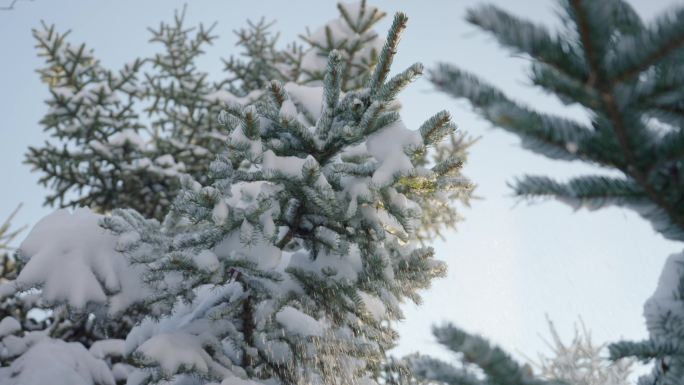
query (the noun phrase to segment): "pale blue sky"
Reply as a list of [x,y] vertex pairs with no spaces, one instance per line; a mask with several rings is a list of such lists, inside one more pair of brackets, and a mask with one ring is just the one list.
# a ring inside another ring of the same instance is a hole
[[[653,290],[666,256],[681,249],[681,244],[666,241],[633,212],[620,209],[575,212],[560,203],[516,204],[505,184],[521,173],[540,173],[562,178],[596,170],[586,165],[548,160],[520,149],[518,138],[491,128],[468,109],[467,105],[435,92],[427,81],[421,79],[402,95],[404,121],[413,128],[440,109],[450,110],[460,128],[482,139],[473,147],[465,172],[478,186],[477,195],[483,198],[462,211],[466,219],[446,241],[436,243],[437,255],[449,263],[449,277],[438,281],[425,295],[422,307],[406,306],[406,320],[399,325],[401,340],[397,353],[416,352],[444,354],[430,336],[430,325],[450,320],[471,331],[480,332],[514,353],[533,357],[546,349],[539,335],[548,336],[544,314],[548,313],[564,337],[570,338],[576,318],[581,315],[597,342],[613,341],[622,337],[637,339],[646,337],[641,311],[643,303]],[[86,42],[106,64],[114,67],[151,52],[146,28],[173,16],[173,10],[183,6],[184,0],[37,0],[18,3],[12,12],[0,12],[0,208],[0,218],[4,218],[20,201],[25,204],[15,223],[30,225],[52,210],[41,206],[45,191],[36,185],[38,176],[21,163],[27,146],[37,145],[46,139],[38,122],[46,110],[47,91],[34,71],[39,65],[30,31],[42,20],[72,31],[73,42]],[[410,18],[393,71],[398,71],[419,60],[429,67],[440,61],[449,61],[474,72],[535,107],[578,119],[586,118],[581,110],[563,108],[557,100],[527,86],[525,59],[515,58],[498,48],[493,40],[462,21],[466,8],[486,2],[475,0],[428,1],[386,0],[369,2],[389,12],[404,11]],[[202,68],[211,72],[222,68],[219,58],[235,52],[232,30],[242,26],[247,18],[277,19],[284,43],[309,27],[313,29],[337,15],[335,1],[229,0],[187,0],[189,22],[219,22],[216,31],[220,38],[201,62]],[[553,0],[490,1],[523,16],[551,25],[556,22]],[[648,18],[672,4],[674,0],[631,0],[638,12]],[[389,17],[379,27],[382,34],[389,25]],[[0,0],[1,7],[10,0]]]

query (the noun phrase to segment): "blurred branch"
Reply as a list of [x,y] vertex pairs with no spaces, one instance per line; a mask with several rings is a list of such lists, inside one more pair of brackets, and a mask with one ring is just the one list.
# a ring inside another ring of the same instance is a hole
[[11,0],[9,4],[9,5],[1,7],[0,6],[0,11],[2,11],[13,10],[15,5],[20,1],[29,2],[33,2],[33,0]]
[[11,231],[10,230],[11,223],[15,216],[22,206],[22,204],[19,204],[4,222],[0,226],[0,252],[4,250],[9,250],[11,241],[22,231],[27,227],[25,226],[18,229]]

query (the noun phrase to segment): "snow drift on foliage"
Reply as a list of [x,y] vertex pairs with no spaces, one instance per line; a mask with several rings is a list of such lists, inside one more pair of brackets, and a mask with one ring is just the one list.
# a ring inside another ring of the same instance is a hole
[[116,381],[107,364],[103,361],[92,356],[83,345],[74,342],[70,343],[45,337],[40,339],[8,367],[0,368],[0,384],[28,385],[115,385]]
[[102,229],[98,223],[102,216],[82,207],[71,212],[66,209],[60,209],[45,217],[37,223],[19,247],[19,256],[27,262],[15,282],[20,289],[41,288],[41,296],[50,303],[65,303],[73,307],[82,309],[89,305],[108,305],[108,314],[117,314],[148,294],[141,281],[142,268],[138,266],[131,266],[123,255],[117,251],[118,238]]
[[[233,372],[220,365],[206,352],[207,347],[213,350],[232,350],[230,346],[226,346],[217,335],[233,332],[236,327],[228,320],[217,316],[226,308],[225,299],[228,303],[235,302],[244,294],[240,285],[235,282],[218,288],[207,284],[196,289],[196,300],[189,304],[179,302],[172,314],[157,321],[153,319],[146,319],[139,325],[133,328],[126,339],[124,350],[125,355],[134,355],[146,362],[156,362],[164,373],[170,375],[177,373],[179,369],[192,370],[203,375],[234,377]],[[235,355],[233,351],[228,351],[227,355]]]

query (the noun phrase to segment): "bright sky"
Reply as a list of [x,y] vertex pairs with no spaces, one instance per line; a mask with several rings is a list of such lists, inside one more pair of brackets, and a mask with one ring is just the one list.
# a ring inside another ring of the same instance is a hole
[[[443,109],[451,111],[460,129],[482,139],[473,147],[465,172],[478,186],[476,193],[480,198],[461,213],[467,218],[445,241],[436,243],[438,257],[449,263],[449,275],[425,293],[423,306],[406,305],[406,320],[399,325],[401,340],[396,353],[420,352],[444,355],[429,333],[432,324],[451,321],[471,331],[482,333],[513,353],[533,357],[547,349],[540,336],[549,337],[544,314],[554,320],[562,336],[569,340],[578,317],[582,318],[597,342],[615,341],[620,338],[639,339],[646,337],[641,306],[654,289],[666,256],[681,249],[681,245],[665,240],[633,212],[615,208],[596,212],[574,211],[556,201],[529,205],[514,200],[505,183],[524,173],[550,175],[561,178],[596,171],[587,165],[548,160],[521,149],[517,138],[491,127],[472,113],[464,102],[458,102],[434,91],[428,82],[420,79],[401,96],[404,119],[409,127],[416,127],[432,114]],[[45,191],[35,183],[39,177],[21,163],[28,145],[38,145],[47,139],[38,123],[46,108],[42,101],[49,95],[34,71],[39,65],[30,31],[43,21],[56,24],[60,30],[72,29],[72,42],[87,42],[106,65],[116,68],[157,48],[149,45],[147,27],[172,17],[174,9],[182,8],[184,0],[36,0],[17,3],[13,11],[0,11],[0,165],[0,220],[10,213],[19,202],[25,203],[15,224],[32,224],[52,210],[41,206]],[[439,60],[453,63],[480,75],[533,107],[581,120],[586,118],[582,110],[565,108],[555,99],[527,86],[525,60],[514,57],[499,49],[495,42],[463,21],[465,9],[485,2],[477,0],[430,1],[386,0],[369,2],[391,13],[404,10],[410,18],[393,71],[398,72],[417,60],[432,68]],[[200,64],[204,70],[212,72],[222,69],[220,58],[235,53],[233,30],[243,25],[246,19],[276,19],[284,43],[295,38],[308,27],[314,29],[337,15],[335,1],[289,1],[275,0],[243,1],[187,0],[189,22],[219,23],[215,32],[221,37]],[[557,22],[553,0],[496,1],[503,8],[551,26]],[[674,0],[631,0],[636,10],[648,19],[669,6]],[[389,16],[378,29],[383,34],[391,21]],[[11,1],[0,0],[0,7]]]

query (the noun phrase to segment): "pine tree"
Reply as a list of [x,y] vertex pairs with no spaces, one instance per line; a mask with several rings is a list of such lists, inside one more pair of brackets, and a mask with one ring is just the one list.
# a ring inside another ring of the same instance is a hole
[[[506,48],[531,59],[530,78],[535,85],[556,96],[564,103],[579,105],[589,112],[591,121],[589,125],[534,110],[510,99],[494,87],[472,75],[448,64],[442,64],[431,72],[431,80],[439,89],[456,97],[468,99],[479,113],[493,124],[519,136],[527,149],[554,159],[583,161],[620,172],[620,177],[588,175],[561,182],[545,176],[524,176],[511,186],[517,196],[525,198],[552,197],[578,208],[597,209],[611,205],[630,208],[646,219],[666,238],[678,241],[684,240],[684,148],[682,59],[684,55],[684,8],[678,7],[662,14],[648,26],[624,0],[589,1],[585,0],[559,0],[564,30],[553,32],[544,27],[516,17],[494,6],[484,6],[470,10],[467,17],[468,21],[491,34]],[[655,294],[646,304],[645,313],[651,338],[641,343],[619,343],[610,347],[613,358],[633,356],[645,361],[656,360],[654,373],[639,380],[643,384],[684,384],[684,356],[680,347],[684,343],[683,278],[681,264],[684,260],[682,253],[670,256]]]
[[[136,60],[117,73],[103,68],[89,49],[72,46],[51,26],[35,34],[48,65],[40,71],[51,90],[50,110],[42,122],[59,143],[31,149],[27,160],[43,173],[42,181],[54,188],[47,202],[70,208],[90,204],[93,209],[59,210],[37,223],[19,247],[18,258],[24,265],[12,282],[0,288],[2,298],[34,291],[32,306],[48,310],[47,325],[34,331],[21,327],[13,317],[0,324],[0,379],[25,383],[172,384],[316,384],[374,383],[397,336],[391,322],[401,318],[401,302],[421,300],[418,292],[446,271],[443,263],[433,260],[433,249],[420,245],[456,220],[453,199],[467,199],[472,186],[460,173],[468,141],[458,134],[446,111],[436,114],[415,131],[407,129],[400,120],[397,94],[423,71],[419,63],[390,78],[389,71],[407,16],[398,13],[385,41],[369,29],[385,14],[363,3],[339,6],[342,17],[306,37],[308,50],[293,44],[280,51],[265,22],[253,23],[237,33],[246,55],[225,61],[229,77],[216,83],[195,67],[194,60],[214,38],[210,28],[184,28],[182,15],[152,31],[154,41],[164,44],[165,51],[151,58]],[[43,366],[50,357],[65,358]]]
[[[396,335],[387,322],[401,318],[400,303],[407,299],[419,301],[417,290],[427,287],[433,278],[444,274],[444,265],[433,260],[433,249],[418,246],[415,230],[420,223],[420,208],[409,195],[429,183],[435,193],[464,188],[464,179],[450,176],[455,158],[429,168],[420,166],[421,154],[455,129],[445,113],[439,113],[414,132],[405,128],[393,107],[397,94],[423,70],[418,63],[388,80],[389,70],[406,16],[397,14],[367,87],[341,95],[344,55],[331,51],[322,88],[272,82],[267,86],[267,99],[254,106],[232,105],[221,118],[229,126],[235,126],[228,139],[228,151],[211,164],[211,184],[203,185],[187,176],[171,212],[162,225],[147,220],[130,210],[118,210],[104,221],[106,229],[121,235],[136,234],[125,247],[130,258],[149,267],[147,279],[157,290],[148,304],[175,311],[159,323],[150,320],[133,329],[127,339],[127,351],[139,365],[153,370],[136,371],[140,383],[146,384],[189,373],[210,380],[227,381],[236,376],[256,381],[274,379],[287,384],[348,384],[373,381],[386,350],[393,346]],[[183,359],[168,354],[167,346],[189,346]],[[167,235],[148,241],[150,233]],[[186,303],[177,304],[178,297],[186,298]]]
[[[52,26],[43,25],[42,29],[34,31],[39,54],[45,58],[46,65],[38,71],[50,90],[49,110],[41,122],[53,140],[29,149],[25,162],[41,173],[39,182],[52,190],[44,202],[48,205],[62,207],[89,207],[104,214],[116,208],[133,208],[148,217],[163,218],[179,189],[178,176],[186,172],[202,183],[214,155],[223,148],[225,137],[224,129],[218,125],[216,117],[226,103],[253,104],[263,97],[263,89],[273,80],[321,86],[328,53],[335,48],[342,56],[344,64],[341,89],[346,92],[358,89],[367,83],[383,41],[372,28],[385,14],[376,8],[367,6],[365,0],[358,4],[338,4],[340,15],[317,30],[302,36],[306,49],[294,42],[281,49],[277,45],[279,36],[271,31],[271,22],[251,23],[236,32],[242,54],[224,61],[226,74],[211,76],[198,68],[196,61],[217,38],[212,33],[213,27],[188,28],[184,20],[185,11],[177,13],[173,21],[151,29],[151,41],[162,46],[163,50],[152,57],[133,60],[117,71],[104,68],[86,45],[75,45],[68,42],[68,33],[60,33]],[[422,231],[424,239],[439,234],[440,228],[452,226],[459,218],[453,205],[433,207],[441,219]],[[454,137],[446,151],[459,154],[464,160],[468,142],[460,135]],[[467,194],[461,194],[451,199],[467,201]],[[426,208],[435,202],[423,201]]]

